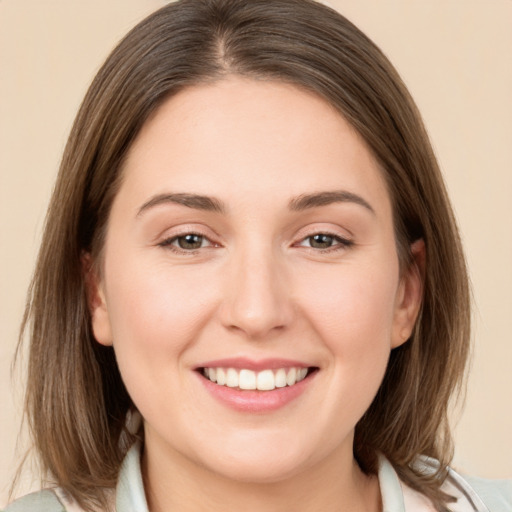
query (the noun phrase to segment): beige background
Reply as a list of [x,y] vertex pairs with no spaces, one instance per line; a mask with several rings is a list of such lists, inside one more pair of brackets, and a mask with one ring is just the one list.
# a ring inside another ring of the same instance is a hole
[[[450,190],[466,246],[475,295],[475,349],[467,405],[456,431],[457,444],[456,465],[469,473],[490,477],[512,477],[512,188],[512,0],[332,0],[328,3],[342,12],[378,43],[399,69],[423,113]],[[142,17],[166,2],[159,0],[0,0],[0,366],[0,507],[6,500],[8,483],[16,464],[15,445],[18,430],[21,386],[11,386],[10,367],[27,286],[37,250],[43,217],[62,150],[75,112],[91,78],[116,41]]]

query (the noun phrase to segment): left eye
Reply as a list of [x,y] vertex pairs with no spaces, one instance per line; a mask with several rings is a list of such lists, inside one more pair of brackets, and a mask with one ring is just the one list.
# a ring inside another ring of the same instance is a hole
[[164,241],[161,245],[166,246],[171,246],[187,251],[196,250],[202,248],[211,244],[207,238],[202,235],[191,233],[186,234],[182,235]]
[[331,248],[335,246],[346,246],[351,245],[349,241],[339,237],[325,233],[320,233],[313,235],[309,236],[302,240],[299,245],[309,247],[316,249],[327,249]]

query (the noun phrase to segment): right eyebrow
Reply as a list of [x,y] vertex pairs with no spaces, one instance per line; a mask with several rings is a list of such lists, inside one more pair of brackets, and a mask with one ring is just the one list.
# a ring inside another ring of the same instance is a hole
[[168,193],[164,194],[155,195],[140,207],[137,213],[137,218],[150,209],[157,206],[168,203],[181,205],[189,208],[220,213],[226,213],[226,206],[219,200],[213,197],[187,193]]

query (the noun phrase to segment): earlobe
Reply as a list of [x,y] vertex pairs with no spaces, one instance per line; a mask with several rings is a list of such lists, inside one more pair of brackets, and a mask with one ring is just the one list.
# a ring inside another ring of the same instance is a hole
[[412,260],[408,268],[404,269],[396,299],[394,321],[391,344],[392,348],[396,348],[408,340],[412,332],[421,307],[423,294],[426,258],[425,244],[422,238],[412,244],[410,250],[411,250]]
[[81,258],[82,264],[82,269],[86,292],[88,309],[90,314],[92,331],[97,342],[108,347],[112,345],[112,335],[106,299],[102,283],[92,262],[92,259],[89,253],[84,253]]

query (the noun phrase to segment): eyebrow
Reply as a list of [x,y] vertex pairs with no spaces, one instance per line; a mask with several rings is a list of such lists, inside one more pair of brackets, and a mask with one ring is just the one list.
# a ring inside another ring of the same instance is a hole
[[[218,213],[225,214],[227,209],[224,203],[218,199],[213,197],[188,193],[167,193],[157,195],[153,197],[141,206],[137,213],[137,218],[151,208],[168,203],[181,205],[189,208]],[[326,206],[335,203],[354,203],[364,207],[375,215],[375,211],[369,203],[362,197],[354,193],[347,191],[325,191],[309,194],[304,194],[291,199],[288,204],[290,210],[298,212],[317,207]]]
[[375,211],[369,203],[362,197],[354,193],[347,191],[342,190],[338,191],[327,191],[309,194],[304,194],[292,199],[289,203],[289,208],[293,211],[302,211],[307,209],[329,205],[335,203],[354,203],[365,208],[375,215]]
[[185,206],[189,208],[219,213],[225,213],[226,209],[223,203],[219,200],[215,198],[195,194],[183,193],[169,193],[165,194],[160,194],[153,197],[141,206],[137,213],[137,217],[141,216],[147,210],[159,205],[171,203]]

